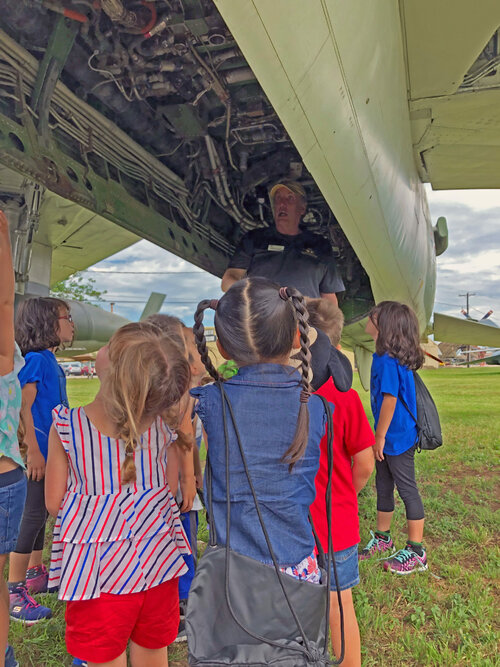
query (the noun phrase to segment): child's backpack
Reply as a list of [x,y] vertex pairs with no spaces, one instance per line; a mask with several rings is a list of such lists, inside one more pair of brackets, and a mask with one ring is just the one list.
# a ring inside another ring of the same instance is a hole
[[439,416],[436,406],[429,391],[421,378],[416,371],[413,371],[416,395],[417,417],[412,413],[404,400],[399,396],[401,402],[415,422],[417,427],[417,451],[435,449],[442,445],[442,434]]

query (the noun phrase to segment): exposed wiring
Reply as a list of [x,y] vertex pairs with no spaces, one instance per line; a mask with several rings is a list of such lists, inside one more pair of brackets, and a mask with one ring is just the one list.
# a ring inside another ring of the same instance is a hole
[[234,171],[239,171],[235,165],[232,157],[231,150],[229,142],[230,129],[231,117],[231,102],[228,98],[226,105],[226,124],[225,143],[226,149],[228,156],[229,162]]
[[91,60],[99,54],[99,51],[95,50],[89,58],[87,62],[90,69],[96,73],[100,73],[107,77],[114,82],[117,87],[127,101],[131,102],[133,101],[133,97],[126,93],[124,88],[119,81],[110,71],[93,66]]
[[158,157],[169,157],[175,154],[181,147],[185,143],[185,139],[183,137],[180,142],[171,152],[158,154],[154,157],[160,158]]

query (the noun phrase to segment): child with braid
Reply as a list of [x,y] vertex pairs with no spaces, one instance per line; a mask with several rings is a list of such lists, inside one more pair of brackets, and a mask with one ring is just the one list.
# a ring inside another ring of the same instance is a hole
[[190,550],[179,516],[179,510],[167,483],[166,470],[170,456],[169,447],[176,437],[161,417],[181,399],[189,387],[190,371],[182,349],[150,322],[125,324],[97,354],[96,365],[101,387],[94,401],[83,408],[69,409],[60,405],[54,410],[46,472],[46,502],[49,512],[56,517],[50,574],[50,585],[59,587],[59,598],[66,601],[66,643],[68,651],[86,661],[90,667],[103,663],[108,667],[125,667],[127,663],[127,645],[130,639],[130,659],[133,666],[168,667],[167,647],[176,638],[179,622],[178,577],[187,571],[182,554],[190,554]]
[[[215,308],[215,326],[219,351],[225,359],[234,359],[239,369],[236,375],[224,381],[224,387],[232,406],[250,473],[276,558],[283,573],[318,584],[320,573],[314,551],[314,539],[308,517],[309,507],[315,496],[314,482],[319,463],[319,445],[326,426],[325,410],[320,398],[310,394],[309,381],[308,317],[302,294],[293,288],[281,287],[263,277],[251,277],[235,283],[219,301],[201,301],[196,311],[194,332],[201,357],[210,375],[218,381],[220,376],[209,358],[204,336],[203,313],[208,308]],[[231,482],[231,547],[236,551],[272,566],[272,560],[257,515],[250,488],[242,466],[235,432],[229,419],[229,458]],[[195,409],[203,424],[211,464],[213,510],[218,544],[224,544],[226,539],[226,501],[225,442],[223,426],[221,392],[216,384],[191,389],[191,394],[199,399]],[[300,350],[301,362],[300,373],[287,364],[293,347]]]

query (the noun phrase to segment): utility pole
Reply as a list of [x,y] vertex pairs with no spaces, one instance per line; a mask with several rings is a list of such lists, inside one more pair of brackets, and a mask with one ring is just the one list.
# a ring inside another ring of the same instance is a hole
[[[476,293],[467,292],[464,294],[459,294],[460,297],[466,297],[466,314],[467,320],[469,317],[469,297],[474,295],[475,297]],[[470,355],[471,347],[469,344],[467,347],[467,368],[471,367],[470,366]]]

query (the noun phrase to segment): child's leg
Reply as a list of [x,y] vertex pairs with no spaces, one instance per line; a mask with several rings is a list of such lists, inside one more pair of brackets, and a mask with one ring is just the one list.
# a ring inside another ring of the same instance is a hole
[[140,646],[131,640],[130,645],[130,658],[132,667],[168,667],[168,649],[165,647],[158,649],[148,649]]
[[388,462],[400,496],[405,506],[408,529],[408,540],[420,543],[423,537],[424,519],[424,507],[418,489],[415,476],[415,467],[414,462],[415,448],[413,447],[400,455],[388,457]]
[[[33,549],[45,524],[47,515],[45,507],[44,486],[44,480],[38,481],[28,480],[26,502],[20,528],[16,547],[10,558],[9,579],[9,583],[18,582],[24,582],[26,578],[26,572]],[[42,547],[38,546],[38,549],[43,548],[43,543]]]
[[119,657],[113,660],[104,663],[100,662],[98,663],[87,661],[88,667],[127,667],[127,656],[125,650]]
[[377,529],[386,532],[390,532],[391,523],[394,510],[394,488],[395,482],[389,466],[388,460],[386,455],[383,461],[376,461],[376,479],[377,501]]
[[[30,555],[28,566],[28,568],[37,567],[41,565],[42,565],[43,552],[43,548],[42,550],[33,550]],[[44,528],[46,528],[44,526],[43,531],[44,532],[45,532]]]
[[390,530],[394,508],[394,480],[389,467],[386,455],[382,461],[376,461],[376,480],[377,500],[377,524],[375,534],[372,533],[372,537],[367,544],[362,550],[359,555],[360,560],[364,560],[372,557],[382,552],[389,551],[393,552],[394,548],[393,542],[390,536]]
[[[341,591],[341,598],[343,610],[344,622],[344,634],[345,642],[344,659],[341,664],[344,667],[358,667],[361,665],[360,638],[359,629],[352,598],[352,589],[348,589]],[[336,590],[330,593],[330,626],[333,650],[336,657],[340,656],[341,648],[341,634],[340,613],[337,594]]]
[[414,458],[415,448],[411,449],[397,456],[389,457],[389,464],[400,495],[405,505],[408,529],[408,543],[406,548],[384,562],[384,569],[399,574],[404,575],[427,570],[427,556],[422,544],[424,521],[424,507],[417,486],[415,478]]
[[25,503],[26,493],[26,480],[24,472],[19,467],[12,469],[8,469],[0,473],[0,667],[4,667],[6,650],[8,643],[9,619],[9,592],[4,576],[4,571],[9,554],[16,545],[20,523]]
[[[361,663],[360,652],[360,641],[359,630],[352,598],[352,588],[359,583],[358,544],[335,553],[335,561],[337,573],[338,587],[340,591],[344,618],[344,639],[345,643],[344,658],[341,664],[345,667],[359,667]],[[330,589],[330,626],[332,638],[332,643],[335,655],[339,658],[341,650],[341,633],[340,612],[337,593],[337,583],[332,565]]]
[[7,584],[4,578],[3,574],[8,555],[9,554],[1,554],[0,557],[0,667],[4,667],[4,662],[5,652],[7,648],[7,644],[9,627],[9,596]]
[[419,520],[407,520],[408,530],[408,540],[411,542],[421,543],[423,539],[424,525],[424,520],[423,518]]
[[377,511],[377,531],[390,532],[391,524],[392,522],[393,512],[389,512]]

